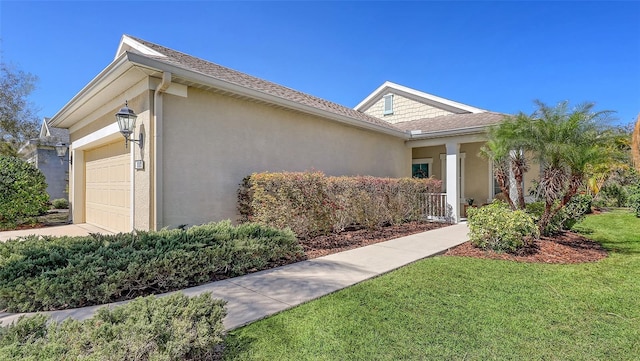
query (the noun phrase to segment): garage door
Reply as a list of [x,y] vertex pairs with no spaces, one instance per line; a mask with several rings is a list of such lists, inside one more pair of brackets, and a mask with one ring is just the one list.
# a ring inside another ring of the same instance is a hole
[[122,232],[131,232],[130,209],[131,205],[130,194],[131,165],[129,152],[124,146],[124,142],[120,141],[100,147],[85,152],[85,176],[86,222],[111,231]]

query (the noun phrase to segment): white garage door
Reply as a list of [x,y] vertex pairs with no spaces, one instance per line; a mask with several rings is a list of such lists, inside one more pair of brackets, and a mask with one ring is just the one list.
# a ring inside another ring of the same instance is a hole
[[86,207],[86,222],[111,231],[122,232],[131,232],[130,209],[131,205],[130,194],[130,175],[131,165],[129,152],[124,146],[124,142],[120,141],[99,147],[85,152],[85,169],[86,183],[85,187]]

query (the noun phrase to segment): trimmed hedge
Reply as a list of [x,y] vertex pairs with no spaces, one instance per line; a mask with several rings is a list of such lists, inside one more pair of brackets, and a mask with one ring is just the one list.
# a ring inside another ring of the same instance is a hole
[[490,249],[499,252],[514,252],[526,245],[531,240],[539,238],[539,232],[532,216],[521,210],[512,211],[506,203],[499,201],[494,201],[493,203],[479,208],[470,208],[467,210],[468,214],[469,236],[471,243],[475,246],[485,250]]
[[222,321],[226,313],[224,309],[224,301],[213,299],[210,293],[191,298],[179,293],[164,297],[157,298],[153,296],[137,299],[125,305],[113,309],[101,308],[94,317],[82,322],[70,319],[61,323],[51,322],[43,314],[27,317],[22,317],[12,325],[0,328],[0,360],[78,360],[82,359],[101,360],[215,360],[220,350],[224,329]]
[[0,156],[0,230],[14,228],[18,222],[30,217],[35,217],[47,211],[49,196],[46,191],[47,186],[45,178],[41,171],[36,168],[32,165],[18,158],[10,157]]
[[232,226],[228,221],[192,227],[186,230],[164,230],[156,232],[138,232],[134,234],[101,235],[95,234],[85,237],[46,237],[40,239],[33,236],[0,244],[0,309],[6,309],[10,312],[24,312],[63,309],[120,301],[146,295],[176,290],[231,276],[235,276],[266,268],[273,264],[296,261],[303,256],[302,248],[291,231],[278,230],[253,223]]
[[327,177],[321,172],[284,172],[282,173],[255,173],[245,178],[238,191],[239,201],[238,208],[243,221],[256,222],[280,228],[290,228],[301,238],[341,231],[351,226],[374,228],[384,225],[396,224],[420,219],[421,215],[420,203],[422,194],[440,192],[441,181],[434,179],[403,178],[399,179],[379,178],[367,176],[347,177]]

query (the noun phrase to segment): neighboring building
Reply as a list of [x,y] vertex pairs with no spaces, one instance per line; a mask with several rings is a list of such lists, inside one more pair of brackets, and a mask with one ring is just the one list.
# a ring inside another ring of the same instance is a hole
[[19,154],[21,158],[36,166],[45,176],[47,184],[47,191],[51,200],[63,198],[68,199],[69,159],[67,154],[61,158],[57,155],[56,148],[57,143],[67,145],[69,142],[69,133],[67,129],[57,128],[49,126],[47,122],[50,118],[44,118],[38,138],[31,139],[20,149]]
[[[354,109],[349,108],[263,80],[125,34],[122,39],[113,61],[52,118],[50,125],[69,129],[71,142],[70,195],[75,223],[88,222],[112,231],[144,230],[225,219],[237,219],[236,193],[242,178],[254,172],[320,170],[329,175],[368,175],[384,177],[406,177],[413,173],[445,179],[445,188],[455,219],[459,219],[464,198],[473,197],[480,203],[491,200],[495,194],[489,164],[477,156],[487,126],[499,122],[504,116],[386,82]],[[126,103],[139,116],[134,138],[144,138],[143,148],[132,142],[128,149],[113,116]]]

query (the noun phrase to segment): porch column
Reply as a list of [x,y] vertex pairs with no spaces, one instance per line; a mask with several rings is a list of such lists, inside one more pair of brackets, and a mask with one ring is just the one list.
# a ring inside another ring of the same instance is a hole
[[453,222],[457,224],[460,220],[459,188],[458,159],[460,148],[460,143],[446,143],[446,188],[447,202],[451,209]]

